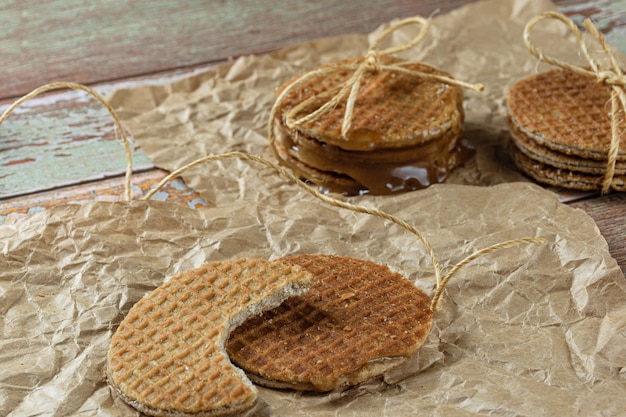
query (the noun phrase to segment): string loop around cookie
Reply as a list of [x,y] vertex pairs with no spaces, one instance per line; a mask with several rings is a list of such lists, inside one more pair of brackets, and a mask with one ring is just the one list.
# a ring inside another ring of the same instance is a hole
[[187,170],[196,166],[209,162],[235,158],[259,163],[273,169],[282,176],[292,181],[302,189],[322,201],[332,206],[382,218],[396,224],[415,235],[424,246],[431,260],[435,276],[436,284],[430,307],[433,312],[439,309],[445,287],[452,277],[461,268],[474,260],[498,250],[528,243],[542,244],[544,240],[539,237],[528,237],[510,240],[498,243],[482,249],[466,257],[451,268],[446,275],[442,277],[442,271],[432,246],[426,237],[416,228],[407,222],[393,215],[379,209],[361,206],[337,199],[320,192],[308,185],[289,170],[275,163],[269,161],[259,156],[239,151],[232,151],[227,153],[208,155],[197,159],[172,172],[158,183],[151,191],[144,195],[143,199],[148,200],[162,187],[168,182],[180,176]]
[[125,152],[126,164],[124,198],[125,201],[131,201],[131,195],[132,159],[132,147],[129,139],[116,112],[104,98],[92,88],[75,82],[55,82],[40,86],[18,99],[4,111],[0,118],[0,126],[15,109],[25,102],[45,92],[62,89],[80,90],[86,92],[98,101],[109,113],[113,119],[116,128],[115,132],[121,136]]
[[[380,56],[391,55],[412,48],[419,44],[426,35],[430,26],[430,20],[417,16],[402,20],[386,29],[375,39],[365,55],[356,67],[352,65],[338,65],[326,68],[318,68],[306,73],[289,84],[278,96],[270,112],[268,123],[268,138],[272,144],[275,140],[274,125],[277,113],[281,104],[292,91],[310,78],[332,72],[344,70],[352,71],[352,76],[347,80],[325,92],[311,97],[288,111],[285,115],[284,122],[288,127],[293,128],[320,117],[324,113],[336,107],[342,100],[346,99],[346,108],[342,122],[341,137],[346,139],[351,126],[355,104],[363,78],[370,72],[389,71],[401,72],[424,80],[435,81],[479,91],[484,89],[483,84],[472,84],[441,75],[412,70],[404,67],[412,62],[406,61],[387,65],[380,62]],[[377,50],[381,43],[394,32],[403,27],[416,24],[420,26],[420,30],[416,36],[408,42],[400,44],[381,50]],[[313,112],[298,118],[296,117],[303,109],[314,101],[321,99],[328,100]]]
[[[612,186],[621,139],[621,135],[625,132],[620,127],[620,120],[623,120],[626,113],[626,78],[617,59],[613,53],[609,44],[598,28],[588,19],[584,20],[583,25],[589,35],[597,41],[608,61],[608,64],[599,63],[590,53],[588,45],[577,25],[566,16],[558,12],[550,11],[534,17],[526,25],[523,35],[524,44],[531,54],[541,61],[584,76],[594,78],[600,83],[611,89],[611,140],[607,152],[607,164],[601,190],[603,194],[608,192]],[[591,70],[563,61],[545,54],[530,41],[530,34],[535,25],[545,19],[556,19],[566,24],[574,36],[581,53],[590,66]]]

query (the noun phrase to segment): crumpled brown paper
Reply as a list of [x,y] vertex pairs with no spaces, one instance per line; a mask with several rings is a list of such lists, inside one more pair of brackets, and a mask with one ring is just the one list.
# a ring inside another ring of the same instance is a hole
[[[626,281],[594,224],[585,213],[559,203],[554,194],[531,184],[518,183],[487,187],[444,185],[379,201],[376,206],[409,221],[427,235],[445,268],[479,249],[506,239],[538,235],[547,239],[543,246],[530,245],[502,250],[469,264],[450,282],[429,336],[413,362],[386,376],[387,385],[375,380],[339,394],[311,395],[260,388],[260,415],[291,416],[516,415],[553,416],[557,410],[564,415],[615,415],[626,408],[626,376]],[[173,274],[209,261],[251,256],[269,259],[295,253],[331,253],[373,260],[399,271],[430,294],[434,285],[433,269],[425,250],[412,234],[382,219],[327,206],[290,184],[285,184],[258,202],[242,201],[221,207],[196,210],[158,201],[108,202],[57,207],[0,228],[3,255],[0,259],[0,300],[3,337],[0,343],[0,414],[12,416],[69,415],[131,416],[137,413],[109,394],[102,369],[112,333],[134,303]],[[242,180],[254,180],[255,172],[242,174]]]
[[[380,208],[407,221],[425,233],[445,269],[480,248],[513,238],[543,236],[547,244],[523,246],[497,252],[466,266],[450,283],[428,339],[412,362],[378,380],[339,393],[311,395],[261,388],[258,415],[291,416],[361,415],[365,416],[576,415],[618,415],[626,409],[626,281],[594,223],[584,212],[562,205],[554,194],[529,183],[509,183],[521,179],[500,157],[500,142],[506,135],[503,92],[517,76],[534,70],[537,65],[521,45],[521,29],[528,18],[552,6],[542,1],[494,1],[473,4],[433,19],[432,41],[412,56],[446,70],[461,79],[488,85],[485,94],[467,93],[467,134],[480,147],[474,165],[447,184],[398,196],[358,198],[351,201]],[[163,202],[111,202],[62,206],[29,216],[16,224],[0,226],[0,313],[3,337],[0,346],[0,416],[69,415],[131,416],[137,413],[110,395],[102,371],[112,332],[137,300],[174,274],[210,261],[254,255],[269,259],[296,253],[330,253],[367,259],[390,265],[430,294],[435,283],[431,263],[415,236],[384,220],[325,206],[268,169],[231,160],[208,164],[189,172],[184,179],[216,207],[194,210]],[[313,65],[366,50],[367,36],[354,35],[298,46],[264,56],[245,57],[202,74],[169,84],[116,92],[110,99],[144,150],[159,166],[172,170],[202,155],[236,149],[266,156],[265,122],[277,83]],[[551,37],[565,38],[566,30],[546,28]]]

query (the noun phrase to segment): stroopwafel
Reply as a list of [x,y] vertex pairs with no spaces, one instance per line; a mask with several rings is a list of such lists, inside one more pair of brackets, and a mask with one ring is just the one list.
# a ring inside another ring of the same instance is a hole
[[[507,103],[509,115],[508,121],[513,143],[510,148],[513,161],[520,170],[539,182],[565,188],[583,190],[600,190],[607,167],[607,152],[611,139],[610,98],[611,90],[594,79],[563,69],[556,69],[537,74],[518,81],[510,89],[507,96]],[[611,188],[618,191],[626,191],[626,144],[622,142],[619,149]]]
[[[335,107],[312,120],[290,127],[286,121],[288,113],[297,108],[290,117],[298,118],[314,112],[328,100],[328,96],[350,77],[354,71],[342,69],[326,72],[330,68],[356,67],[365,58],[358,58],[325,65],[319,68],[325,73],[298,81],[298,85],[286,95],[279,105],[274,126],[276,141],[272,144],[277,157],[281,162],[320,187],[346,194],[389,194],[424,188],[432,184],[443,182],[453,168],[461,164],[471,153],[460,142],[464,122],[463,93],[460,87],[400,72],[388,71],[370,71],[363,77],[351,119],[351,127],[346,137],[342,136],[342,123],[346,110],[346,104],[340,101]],[[450,78],[448,74],[425,64],[403,62],[402,66],[409,71],[440,75]],[[381,56],[380,65],[399,64],[399,60],[389,56]],[[297,78],[284,83],[279,92],[295,82]],[[344,186],[348,179],[352,185]]]
[[277,306],[288,297],[301,294],[311,285],[311,275],[297,266],[279,262],[272,262],[256,259],[241,259],[236,261],[213,262],[198,269],[179,274],[156,289],[133,306],[113,336],[107,359],[107,379],[114,392],[127,403],[145,414],[156,416],[218,416],[243,411],[253,406],[257,397],[257,390],[242,371],[233,366],[225,352],[224,345],[230,331],[248,317]]
[[281,262],[300,266],[313,275],[315,284],[306,294],[289,299],[279,307],[247,320],[233,331],[225,347],[232,361],[247,372],[254,382],[271,387],[318,391],[326,391],[363,382],[401,364],[413,355],[426,337],[431,328],[433,313],[430,307],[431,299],[407,279],[383,266],[369,261],[331,255],[297,255],[280,259]]

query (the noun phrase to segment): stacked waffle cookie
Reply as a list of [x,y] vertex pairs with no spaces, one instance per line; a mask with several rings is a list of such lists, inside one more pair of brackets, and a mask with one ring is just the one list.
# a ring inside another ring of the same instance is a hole
[[[512,86],[507,95],[508,121],[512,139],[509,147],[511,156],[516,166],[523,172],[540,183],[563,188],[588,191],[601,190],[608,165],[607,155],[611,139],[611,89],[594,78],[578,74],[566,69],[554,69],[522,79]],[[611,189],[618,191],[626,191],[626,144],[622,142],[619,149]],[[621,118],[620,123],[624,127],[624,115],[621,111],[615,116]]]
[[[319,74],[302,80],[292,79],[282,86],[281,91],[297,81],[297,86],[281,101],[273,125],[274,140],[271,145],[279,161],[299,175],[324,189],[349,195],[367,194],[389,194],[420,189],[445,181],[452,170],[466,160],[472,154],[461,142],[464,118],[462,89],[458,86],[393,70],[378,71],[373,69],[366,72],[361,82],[351,119],[351,127],[347,135],[342,135],[342,124],[346,111],[346,101],[341,101],[328,111],[311,120],[296,125],[287,123],[288,113],[295,119],[311,114],[325,104],[354,73],[365,57],[325,65],[316,70]],[[428,75],[437,75],[452,79],[449,75],[433,67],[417,62],[403,62],[390,56],[380,56],[380,65],[401,65],[405,70]]]

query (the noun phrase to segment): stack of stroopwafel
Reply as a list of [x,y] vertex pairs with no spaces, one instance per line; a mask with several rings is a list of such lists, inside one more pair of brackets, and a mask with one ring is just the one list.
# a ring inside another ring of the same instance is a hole
[[256,389],[241,370],[234,367],[226,355],[224,345],[231,329],[242,322],[249,316],[277,306],[287,297],[300,294],[311,284],[311,276],[299,267],[287,264],[251,259],[242,259],[237,261],[216,262],[174,277],[134,305],[113,336],[108,356],[107,370],[109,386],[127,403],[144,413],[155,416],[217,416],[246,410],[254,405],[257,395]]
[[[509,125],[512,136],[510,149],[513,161],[519,169],[537,181],[549,185],[578,190],[601,190],[607,166],[607,153],[611,138],[610,100],[611,88],[601,84],[594,78],[577,74],[566,69],[555,69],[528,77],[515,83],[508,92]],[[618,154],[611,188],[618,191],[626,191],[626,144],[622,142]]]
[[[322,106],[354,72],[356,68],[365,58],[337,62],[318,68],[321,74],[298,81],[298,85],[280,103],[273,128],[276,140],[271,144],[279,160],[299,175],[326,189],[350,195],[361,194],[388,194],[424,188],[432,184],[443,182],[453,168],[459,165],[470,154],[460,145],[464,119],[462,89],[457,86],[397,71],[368,71],[362,79],[351,118],[351,128],[346,136],[342,136],[342,124],[346,111],[346,104],[343,100],[333,108],[313,119],[294,126],[286,122],[288,112],[292,111],[291,118],[297,119],[312,113]],[[436,74],[451,78],[445,73],[425,64],[404,62],[402,66],[407,70],[427,74]],[[381,56],[379,65],[397,64],[401,61],[389,56]],[[293,83],[295,79],[285,84],[282,89]],[[336,66],[337,71],[326,71]]]
[[315,283],[309,291],[301,296],[290,298],[279,307],[247,320],[232,333],[226,347],[231,360],[246,371],[254,382],[272,387],[319,391],[326,391],[360,383],[401,364],[415,353],[430,331],[433,313],[430,307],[431,299],[405,278],[383,266],[367,261],[330,255],[297,255],[278,260],[284,263],[298,265],[313,275]]

